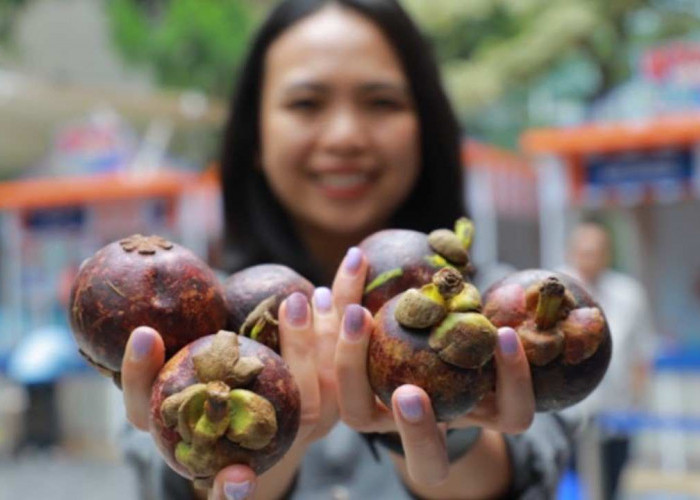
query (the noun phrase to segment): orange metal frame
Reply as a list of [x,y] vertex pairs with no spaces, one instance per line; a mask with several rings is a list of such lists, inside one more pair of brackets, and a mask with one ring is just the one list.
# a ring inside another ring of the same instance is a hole
[[689,145],[700,141],[700,113],[691,115],[663,117],[641,122],[595,124],[566,129],[537,129],[526,132],[521,139],[522,148],[529,155],[553,154],[565,156],[599,153],[608,153],[635,150],[655,149],[673,146]]
[[217,182],[216,173],[208,171],[202,174],[163,170],[153,174],[141,175],[122,173],[113,173],[96,175],[52,178],[36,178],[0,183],[0,210],[23,210],[40,209],[79,205],[95,204],[107,201],[143,198],[174,197],[196,185],[209,185]]
[[666,116],[644,121],[594,124],[564,129],[534,129],[522,135],[521,144],[523,151],[530,157],[553,155],[559,157],[569,167],[571,183],[570,190],[572,202],[576,204],[581,201],[585,175],[584,156],[589,155],[633,151],[647,151],[670,147],[689,147],[700,142],[700,114]]

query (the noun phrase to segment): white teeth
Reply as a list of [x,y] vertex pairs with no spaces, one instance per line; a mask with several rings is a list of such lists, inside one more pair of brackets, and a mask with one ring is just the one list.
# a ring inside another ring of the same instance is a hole
[[321,184],[332,188],[339,188],[344,189],[356,187],[365,183],[368,181],[368,175],[361,173],[344,174],[332,173],[320,174],[318,179]]

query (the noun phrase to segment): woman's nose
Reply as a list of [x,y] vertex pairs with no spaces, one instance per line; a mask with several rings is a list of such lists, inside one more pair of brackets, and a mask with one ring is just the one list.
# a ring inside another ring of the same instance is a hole
[[359,112],[352,109],[339,109],[331,112],[322,132],[322,142],[325,148],[337,153],[356,153],[361,151],[368,145],[368,129],[364,124]]

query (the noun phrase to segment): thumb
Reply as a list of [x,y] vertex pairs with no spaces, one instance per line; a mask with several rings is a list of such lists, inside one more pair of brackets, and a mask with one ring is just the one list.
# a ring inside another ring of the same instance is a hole
[[121,379],[126,410],[128,420],[137,428],[143,430],[148,430],[151,390],[154,381],[164,362],[164,345],[161,337],[155,330],[149,327],[142,326],[135,329],[131,334],[125,350],[122,366]]
[[256,482],[256,475],[250,467],[243,465],[233,465],[221,470],[216,476],[213,489],[209,492],[209,500],[244,500],[253,498]]

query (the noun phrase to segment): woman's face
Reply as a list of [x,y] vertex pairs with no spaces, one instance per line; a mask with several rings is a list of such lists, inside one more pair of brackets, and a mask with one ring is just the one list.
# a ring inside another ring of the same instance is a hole
[[264,173],[274,193],[300,228],[330,233],[352,235],[377,229],[387,221],[412,190],[420,168],[419,124],[408,82],[394,51],[377,26],[357,13],[337,6],[328,6],[291,27],[271,45],[266,56],[261,108],[261,162]]

